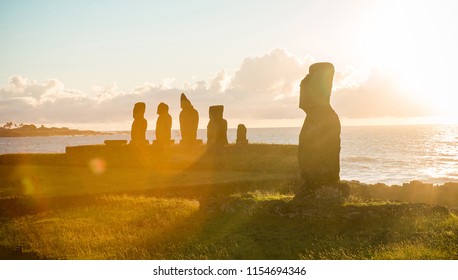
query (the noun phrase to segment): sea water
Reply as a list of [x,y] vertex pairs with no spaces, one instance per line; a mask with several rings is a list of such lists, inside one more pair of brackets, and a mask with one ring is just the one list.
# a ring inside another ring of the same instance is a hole
[[[379,126],[357,127],[342,127],[341,140],[341,179],[348,180],[356,180],[367,183],[376,183],[399,184],[413,180],[418,180],[438,184],[449,182],[458,182],[458,125],[441,125],[439,126]],[[131,136],[127,133],[118,133],[109,135],[73,136],[29,137],[0,138],[0,154],[23,153],[65,153],[65,146],[101,144],[108,139],[122,139],[129,140]],[[297,145],[300,128],[248,128],[247,137],[250,143],[285,144]],[[230,143],[235,143],[236,129],[228,129],[228,139]],[[179,130],[172,130],[172,137],[178,142],[180,138]],[[198,138],[206,140],[206,130],[198,130]],[[154,131],[147,131],[147,139],[154,139]]]

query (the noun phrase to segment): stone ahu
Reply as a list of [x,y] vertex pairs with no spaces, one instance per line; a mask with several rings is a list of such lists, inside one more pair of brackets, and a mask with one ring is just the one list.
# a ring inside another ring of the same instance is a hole
[[189,145],[193,145],[201,143],[202,140],[197,139],[197,132],[199,119],[199,115],[185,95],[186,94],[182,93],[180,99],[180,105],[182,109],[179,116],[181,137],[182,137],[180,144]]
[[304,182],[302,186],[296,193],[297,198],[312,196],[325,189],[332,189],[326,193],[334,193],[334,196],[348,195],[348,185],[339,183],[340,177],[340,138],[341,128],[339,117],[330,105],[330,98],[334,73],[334,66],[330,63],[325,62],[323,63],[316,63],[310,66],[309,73],[302,81],[300,87],[300,100],[299,107],[305,111],[306,117],[299,138],[299,144],[298,157],[301,176]]
[[139,103],[135,103],[133,110],[133,116],[134,120],[132,124],[131,131],[131,139],[130,144],[138,145],[142,145],[149,144],[148,140],[146,140],[147,121],[144,117],[146,106],[144,102],[137,102]]
[[172,118],[170,114],[169,113],[169,106],[166,104],[161,102],[158,106],[157,109],[157,114],[159,115],[156,124],[156,128],[155,132],[156,140],[154,140],[153,144],[164,145],[170,145],[174,143],[174,141],[171,137]]
[[228,144],[227,135],[227,121],[223,117],[224,106],[222,105],[209,106],[209,122],[207,126],[207,144],[210,146],[223,146]]

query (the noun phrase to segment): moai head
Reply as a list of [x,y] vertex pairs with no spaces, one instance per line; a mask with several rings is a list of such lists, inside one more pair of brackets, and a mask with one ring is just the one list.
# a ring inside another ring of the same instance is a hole
[[140,119],[144,118],[145,108],[146,110],[146,104],[143,102],[137,102],[139,103],[135,103],[133,110],[133,118],[136,119]]
[[242,140],[246,139],[247,129],[245,125],[243,124],[239,124],[237,128],[237,139],[242,139]]
[[212,119],[223,119],[223,115],[224,107],[223,105],[214,105],[209,107],[209,118]]
[[192,107],[192,106],[191,102],[187,98],[184,93],[181,93],[180,100],[180,106],[183,110],[184,109]]
[[161,102],[158,106],[157,109],[157,114],[160,115],[164,115],[168,114],[169,108],[170,107],[166,104]]
[[310,66],[309,70],[309,74],[302,80],[300,87],[300,102],[299,107],[307,112],[310,109],[314,107],[330,107],[330,96],[332,88],[332,84],[334,73],[334,67],[331,63],[325,62],[321,63],[316,63]]

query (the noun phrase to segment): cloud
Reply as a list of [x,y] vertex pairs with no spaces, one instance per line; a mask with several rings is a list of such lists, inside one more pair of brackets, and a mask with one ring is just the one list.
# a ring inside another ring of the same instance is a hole
[[40,84],[36,81],[29,81],[25,78],[19,75],[15,75],[10,77],[8,84],[5,88],[0,89],[1,101],[8,99],[17,100],[22,100],[32,106],[37,106],[49,101],[53,102],[59,99],[65,98],[74,99],[80,98],[85,96],[85,94],[78,90],[65,90],[62,82],[56,79],[49,79]]
[[282,49],[274,49],[269,53],[260,57],[250,58],[246,58],[242,63],[239,70],[235,74],[231,85],[235,90],[244,91],[248,93],[253,93],[262,92],[273,95],[284,94],[290,94],[307,72],[311,61],[301,61],[288,53]]
[[103,102],[108,100],[112,100],[116,98],[124,95],[124,93],[118,91],[118,88],[116,84],[112,84],[112,85],[101,87],[103,86],[93,86],[92,89],[94,100],[96,100],[99,102]]
[[[217,92],[222,93],[220,92],[225,92],[231,82],[230,77],[226,71],[226,70],[223,69],[211,80],[209,88],[208,88],[210,92]],[[200,85],[203,86],[203,84]]]
[[[308,72],[308,67],[314,62],[312,58],[300,59],[281,49],[275,49],[259,57],[247,57],[242,61],[238,70],[232,75],[225,70],[221,70],[213,77],[206,81],[202,80],[185,83],[182,87],[175,87],[173,78],[166,78],[158,84],[147,82],[128,91],[120,91],[115,84],[106,86],[95,86],[87,93],[74,89],[66,89],[64,83],[55,78],[39,82],[17,75],[10,77],[7,85],[0,89],[0,123],[6,122],[46,124],[60,123],[79,124],[104,123],[108,124],[119,123],[123,125],[119,129],[131,129],[127,124],[132,120],[132,107],[137,102],[145,102],[147,106],[146,117],[149,121],[149,129],[154,129],[156,114],[156,107],[161,101],[169,104],[174,123],[174,127],[178,127],[179,103],[179,94],[184,91],[200,114],[200,127],[206,127],[208,120],[208,107],[217,104],[225,105],[225,116],[230,126],[235,127],[238,123],[231,123],[232,119],[248,123],[261,120],[281,120],[304,119],[305,113],[298,108],[299,90],[299,83]],[[364,82],[359,79],[355,69],[348,68],[342,71],[336,70],[332,98],[332,103],[339,116],[347,118],[398,117],[422,116],[428,112],[423,104],[401,91],[390,77],[381,72],[373,71]]]
[[430,115],[434,113],[423,100],[417,98],[410,92],[406,89],[404,89],[396,82],[397,78],[379,70],[373,70],[365,82],[358,85],[351,85],[342,87],[338,89],[333,93],[332,102],[333,106],[341,117],[352,118],[370,118],[391,117],[398,118],[421,117]]

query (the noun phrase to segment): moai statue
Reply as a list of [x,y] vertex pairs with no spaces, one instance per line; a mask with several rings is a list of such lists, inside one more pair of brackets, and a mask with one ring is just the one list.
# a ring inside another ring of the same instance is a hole
[[330,63],[317,63],[310,66],[309,73],[302,81],[300,87],[300,102],[299,107],[305,111],[306,117],[300,134],[298,156],[301,175],[304,181],[302,188],[298,193],[308,193],[324,186],[339,185],[340,162],[340,140],[341,126],[338,116],[331,107],[330,100],[334,70],[334,66]]
[[201,142],[201,140],[197,140],[197,133],[199,118],[198,112],[194,108],[191,103],[187,98],[184,93],[182,93],[180,99],[181,106],[182,110],[179,116],[181,137],[182,137],[180,144],[191,145]]
[[156,138],[153,143],[163,145],[170,145],[174,143],[174,140],[171,139],[172,118],[169,113],[169,107],[168,105],[164,103],[160,103],[157,108],[157,113],[159,116],[156,123],[156,128],[155,132]]
[[248,143],[247,136],[246,138],[247,130],[247,129],[245,125],[243,124],[239,124],[237,128],[237,133],[236,144],[239,145],[247,145]]
[[222,105],[209,106],[209,116],[210,120],[207,126],[207,144],[213,146],[222,146],[228,144],[227,135],[227,121],[223,117],[224,106]]
[[146,106],[144,102],[139,102],[134,105],[133,112],[133,116],[134,120],[132,124],[131,133],[131,139],[130,143],[133,144],[140,145],[149,144],[149,143],[146,139],[147,121],[144,117]]

